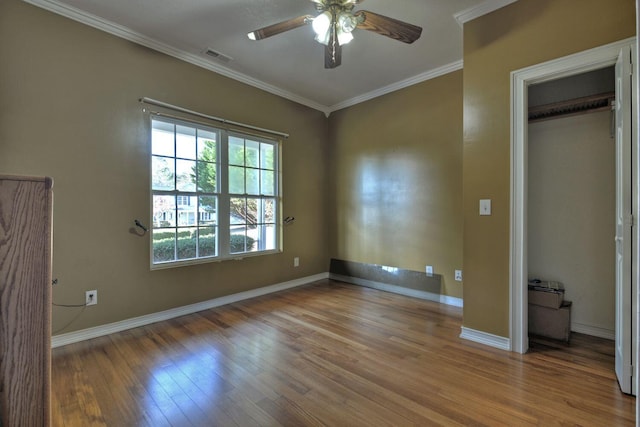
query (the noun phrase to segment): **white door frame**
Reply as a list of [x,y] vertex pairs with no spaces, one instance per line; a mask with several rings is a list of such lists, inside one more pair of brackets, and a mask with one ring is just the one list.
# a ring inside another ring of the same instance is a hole
[[[635,116],[636,120],[635,135],[632,145],[640,146],[640,135],[638,123],[640,123],[640,111],[636,108]],[[636,339],[640,344],[640,292],[639,290],[636,302],[637,316],[638,323],[636,329]],[[638,376],[640,361],[640,352],[637,352],[635,364],[636,366],[634,374],[636,383],[635,388],[637,392],[640,384]],[[640,0],[636,0],[636,37],[640,34]],[[636,99],[640,100],[640,80],[636,71],[634,82],[636,94]],[[636,397],[636,426],[640,425],[640,398]],[[640,253],[636,250],[634,257],[637,264],[635,265],[640,265]],[[640,243],[640,231],[636,230],[634,233],[636,237],[636,241]],[[636,52],[640,52],[640,47],[639,40],[636,39]],[[640,190],[640,173],[636,178],[636,184]],[[636,162],[640,161],[640,152],[636,156]],[[640,208],[638,208],[639,212],[638,218],[640,218]],[[639,285],[637,289],[640,289]]]
[[[528,349],[527,288],[527,174],[528,86],[535,83],[539,83],[586,72],[614,65],[622,48],[631,45],[635,46],[636,38],[627,39],[540,64],[511,72],[511,175],[510,274],[510,336],[511,350],[518,353],[525,353]],[[637,244],[632,249],[637,254]]]

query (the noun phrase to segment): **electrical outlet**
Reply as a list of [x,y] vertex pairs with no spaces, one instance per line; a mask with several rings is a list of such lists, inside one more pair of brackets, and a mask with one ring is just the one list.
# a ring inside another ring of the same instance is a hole
[[433,274],[433,266],[427,265],[425,270],[427,275],[432,276]]
[[87,306],[92,305],[96,305],[97,303],[97,290],[93,290],[91,291],[86,291],[85,296],[85,305]]
[[457,281],[461,281],[463,280],[462,275],[462,270],[455,270],[454,279]]
[[299,267],[299,257],[294,257],[293,264],[294,267]]

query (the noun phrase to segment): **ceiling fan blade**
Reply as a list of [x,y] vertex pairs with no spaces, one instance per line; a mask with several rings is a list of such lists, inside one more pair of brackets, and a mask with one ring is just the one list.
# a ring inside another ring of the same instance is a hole
[[411,24],[368,11],[361,10],[353,14],[358,18],[358,22],[357,28],[371,31],[409,44],[414,42],[421,36],[422,28]]
[[288,31],[303,26],[312,22],[314,16],[308,15],[304,15],[299,17],[294,18],[281,22],[258,29],[247,34],[251,40],[259,40]]

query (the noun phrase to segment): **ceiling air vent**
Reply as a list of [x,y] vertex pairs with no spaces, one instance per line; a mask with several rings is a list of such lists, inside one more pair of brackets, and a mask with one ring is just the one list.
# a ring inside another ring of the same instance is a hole
[[214,50],[210,48],[207,48],[207,49],[204,53],[209,56],[218,60],[222,62],[227,63],[231,62],[234,59],[230,57]]

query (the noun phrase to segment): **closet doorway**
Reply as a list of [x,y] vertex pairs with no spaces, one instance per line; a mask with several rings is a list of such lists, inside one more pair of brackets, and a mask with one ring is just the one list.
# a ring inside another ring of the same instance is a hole
[[613,66],[530,86],[528,92],[528,148],[527,253],[528,279],[559,282],[564,285],[565,300],[571,301],[571,331],[615,340],[615,224],[616,202],[615,113],[612,107],[615,97],[615,70]]
[[632,85],[635,80],[630,70],[635,69],[635,37],[515,71],[511,73],[512,115],[512,132],[511,145],[512,151],[511,202],[512,208],[511,235],[511,267],[510,271],[511,307],[510,337],[512,351],[523,353],[528,350],[527,283],[529,278],[528,261],[528,175],[528,115],[527,94],[530,86],[609,67],[616,65],[616,172],[616,233],[609,238],[615,237],[616,247],[615,259],[616,285],[615,335],[616,373],[622,390],[627,393],[635,394],[635,383],[632,379],[637,343],[635,335],[637,320],[636,305],[638,273],[636,256],[630,256],[638,253],[638,227],[631,227],[638,216],[638,147],[630,142],[638,137],[633,135],[637,127],[632,110],[637,111],[637,103]]

